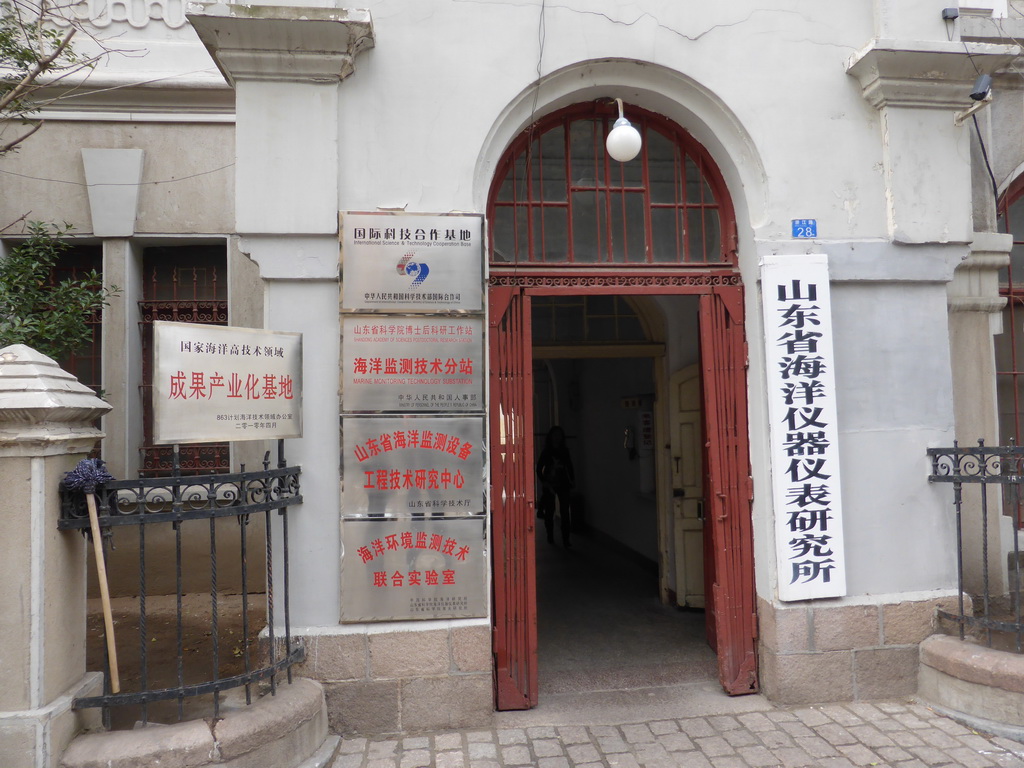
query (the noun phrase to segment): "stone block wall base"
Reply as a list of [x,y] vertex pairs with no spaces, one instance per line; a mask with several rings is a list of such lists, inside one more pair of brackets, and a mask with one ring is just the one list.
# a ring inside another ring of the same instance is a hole
[[945,595],[928,599],[881,603],[839,604],[823,601],[777,605],[759,599],[758,613],[760,628],[760,674],[762,691],[770,700],[782,704],[804,704],[834,701],[889,698],[914,695],[918,689],[919,644],[935,631],[937,608],[952,609],[957,601],[954,595]]
[[0,712],[0,763],[6,768],[56,768],[61,755],[73,738],[82,730],[100,727],[99,710],[74,712],[71,708],[74,697],[99,695],[102,691],[102,675],[98,673],[87,673],[77,685],[45,707],[33,710],[14,712]]
[[319,680],[324,686],[331,732],[343,735],[382,735],[444,729],[482,727],[492,723],[494,710],[491,653],[491,632],[489,624],[453,622],[450,626],[423,628],[412,622],[398,629],[364,626],[354,633],[350,628],[325,628],[313,634],[298,633],[306,647],[306,661],[295,669],[298,673]]
[[340,740],[328,734],[324,691],[316,681],[298,678],[291,684],[279,683],[275,697],[267,693],[246,707],[242,688],[225,694],[219,721],[195,720],[169,725],[152,724],[142,729],[84,734],[75,739],[64,753],[59,768],[205,768],[293,768],[330,765]]
[[487,727],[492,723],[494,711],[492,681],[490,675],[465,675],[456,677],[418,678],[399,681],[354,681],[338,683],[324,683],[331,731],[344,735],[384,735],[427,731]]
[[1024,656],[989,648],[948,636],[936,635],[924,641],[920,648],[919,697],[960,720],[992,732],[1018,739],[1024,735]]

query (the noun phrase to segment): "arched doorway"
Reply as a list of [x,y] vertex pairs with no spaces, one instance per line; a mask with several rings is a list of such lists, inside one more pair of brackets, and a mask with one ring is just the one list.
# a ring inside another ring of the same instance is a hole
[[[608,158],[602,145],[615,115],[608,104],[590,103],[572,106],[538,121],[512,143],[499,165],[489,196],[490,246],[491,460],[496,692],[499,709],[527,708],[537,703],[537,646],[534,526],[533,341],[531,307],[534,297],[566,296],[691,295],[697,297],[700,377],[705,448],[701,461],[704,492],[706,590],[709,637],[718,657],[720,682],[733,695],[757,690],[753,569],[742,290],[736,260],[734,215],[725,185],[711,156],[678,126],[657,115],[632,107],[628,114],[644,138],[640,157],[623,165]],[[671,428],[663,422],[655,430],[665,436]]]

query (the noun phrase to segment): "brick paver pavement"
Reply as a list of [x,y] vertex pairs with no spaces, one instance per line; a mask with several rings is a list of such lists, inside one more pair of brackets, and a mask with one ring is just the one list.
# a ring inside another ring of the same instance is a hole
[[764,712],[657,720],[619,725],[536,726],[453,731],[386,738],[344,738],[331,768],[511,768],[521,766],[544,768],[794,768],[857,768],[868,766],[910,768],[936,768],[944,765],[977,768],[1024,766],[1024,743],[977,732],[918,704],[894,702],[859,702],[794,708],[778,707]]

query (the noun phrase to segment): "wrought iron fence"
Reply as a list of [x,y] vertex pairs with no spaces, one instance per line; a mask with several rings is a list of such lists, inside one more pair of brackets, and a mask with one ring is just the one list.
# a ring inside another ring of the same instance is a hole
[[[940,610],[939,616],[958,625],[960,639],[970,632],[993,647],[994,635],[1008,638],[1010,643],[998,643],[1001,648],[1021,653],[1024,630],[1020,590],[1022,582],[1019,531],[1024,510],[1024,446],[986,446],[982,439],[975,447],[963,447],[955,442],[953,447],[927,449],[933,468],[928,481],[952,483],[957,537],[958,613]],[[1001,515],[1012,517],[1012,551],[1008,553],[1009,594],[1005,596],[1001,572],[996,575],[995,590],[990,565],[990,526],[992,515]],[[968,590],[965,584],[964,554],[965,550],[964,507],[973,507],[970,524],[976,521],[981,526],[975,537],[980,547],[980,590]],[[971,609],[967,611],[965,595],[973,591]],[[971,497],[965,500],[965,491]]]
[[[143,724],[150,720],[149,705],[155,702],[177,701],[177,720],[184,719],[185,699],[212,694],[213,717],[219,717],[222,691],[244,686],[246,704],[252,701],[252,684],[269,679],[271,693],[276,692],[277,675],[285,671],[291,683],[291,665],[303,661],[304,649],[291,638],[288,580],[288,507],[302,502],[299,483],[300,468],[286,466],[280,441],[277,466],[271,468],[268,451],[260,471],[248,471],[202,476],[182,476],[178,450],[174,451],[173,474],[169,477],[114,481],[96,487],[97,511],[105,545],[109,548],[114,527],[134,526],[138,532],[137,638],[139,666],[130,678],[139,680],[135,690],[111,692],[108,657],[104,668],[105,681],[103,695],[75,699],[74,708],[103,707],[105,723],[109,728],[111,707],[138,706]],[[149,625],[147,609],[147,591],[147,568],[171,567],[170,563],[146,563],[146,535],[160,526],[169,526],[174,533],[175,610],[173,674],[153,674],[150,646],[160,629]],[[206,642],[211,650],[207,659],[185,658],[195,648],[187,648],[183,624],[183,602],[194,597],[183,594],[183,568],[195,567],[183,557],[183,526],[201,526],[205,522],[209,529],[209,621]],[[238,521],[243,635],[232,654],[244,664],[244,672],[221,676],[224,638],[220,629],[217,520],[234,518]],[[254,591],[250,585],[247,530],[252,516],[262,516],[266,522],[258,556],[266,559],[265,608],[267,640],[263,647],[251,639],[250,612],[254,598],[264,596],[263,582]],[[89,535],[90,522],[84,493],[66,490],[62,483],[60,530],[78,529]],[[280,613],[275,613],[274,566],[279,565],[284,594]],[[280,518],[280,546],[273,540],[271,520],[275,511]],[[274,624],[283,617],[283,638]],[[279,550],[280,563],[275,563],[275,549]]]

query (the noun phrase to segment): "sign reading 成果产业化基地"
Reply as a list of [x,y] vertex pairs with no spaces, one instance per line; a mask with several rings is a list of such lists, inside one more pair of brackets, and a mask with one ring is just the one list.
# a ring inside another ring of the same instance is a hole
[[155,444],[194,443],[289,438],[302,435],[302,334],[223,326],[158,321],[153,323],[154,343],[153,381],[153,439]]

